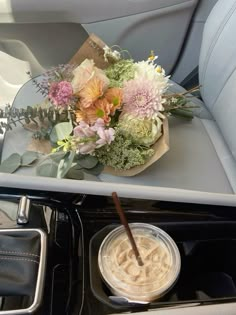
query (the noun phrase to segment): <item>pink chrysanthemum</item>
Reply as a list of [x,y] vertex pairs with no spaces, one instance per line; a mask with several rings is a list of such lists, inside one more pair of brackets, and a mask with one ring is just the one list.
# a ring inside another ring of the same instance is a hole
[[57,106],[67,106],[70,101],[73,94],[73,90],[70,82],[66,81],[62,81],[60,82],[55,82],[51,83],[49,91],[49,98],[52,103]]
[[124,104],[123,108],[123,112],[126,113],[132,114],[137,117],[143,118],[148,117],[146,118],[151,118],[161,110],[163,109],[162,102],[162,95],[155,83],[155,82],[142,77],[138,77],[137,79],[131,80],[124,84],[123,93],[123,100]]

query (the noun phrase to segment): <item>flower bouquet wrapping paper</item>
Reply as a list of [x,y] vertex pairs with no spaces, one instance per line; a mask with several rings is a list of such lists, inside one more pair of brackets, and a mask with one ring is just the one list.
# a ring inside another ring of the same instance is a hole
[[[120,176],[133,176],[141,172],[159,159],[163,155],[169,150],[169,139],[168,120],[163,118],[163,124],[161,128],[161,132],[160,137],[152,146],[154,153],[144,164],[132,167],[124,170],[111,167],[112,166],[105,166],[103,172],[109,173],[113,175]],[[108,68],[108,61],[109,60],[105,61],[104,56],[104,48],[106,45],[103,41],[94,34],[91,34],[89,38],[73,57],[70,61],[71,64],[80,64],[86,59],[93,59],[95,63],[96,67],[101,68],[99,69],[104,69]],[[131,131],[132,133],[132,126]]]
[[[67,64],[54,67],[45,72],[39,81],[32,78],[35,88],[45,96],[45,102],[20,109],[7,107],[5,111],[1,111],[0,116],[8,118],[8,123],[1,124],[0,128],[11,129],[19,123],[25,128],[33,133],[33,141],[30,145],[30,151],[24,153],[24,161],[28,157],[29,165],[38,162],[36,166],[36,175],[47,176],[62,178],[82,179],[85,172],[96,176],[103,171],[118,176],[133,176],[141,172],[159,159],[169,148],[168,115],[182,114],[188,118],[192,118],[185,94],[168,94],[169,79],[164,70],[157,62],[157,57],[152,50],[145,60],[135,62],[127,51],[123,50],[116,46],[110,48],[99,38],[92,33],[82,46]],[[17,156],[17,166],[11,168],[11,172],[16,171],[22,165],[22,156]],[[9,160],[5,160],[0,167],[0,171],[4,171]],[[40,147],[40,152],[49,153],[40,156],[33,154]],[[16,159],[16,155],[9,157],[12,165]]]

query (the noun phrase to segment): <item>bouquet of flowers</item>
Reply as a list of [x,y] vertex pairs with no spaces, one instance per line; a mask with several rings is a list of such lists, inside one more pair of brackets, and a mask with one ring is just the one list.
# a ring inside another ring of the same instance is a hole
[[[46,139],[52,146],[51,154],[47,155],[37,166],[38,175],[73,178],[83,178],[83,172],[91,173],[97,175],[104,169],[118,175],[135,175],[154,162],[168,150],[168,133],[167,116],[181,112],[191,118],[191,113],[187,105],[187,99],[184,94],[168,94],[169,78],[162,67],[157,64],[157,57],[152,50],[147,60],[136,62],[130,57],[128,52],[120,50],[116,47],[110,48],[105,45],[103,49],[103,57],[108,66],[104,69],[97,67],[93,59],[86,59],[79,65],[69,64],[57,66],[44,73],[43,78],[39,83],[35,78],[34,83],[42,94],[46,96],[46,100],[44,104],[32,106],[25,109],[9,108],[1,115],[8,118],[8,123],[1,126],[8,128],[23,120],[27,126],[35,124],[34,138],[41,140]],[[166,143],[165,147],[160,148],[161,139]],[[51,174],[48,173],[49,164],[54,167],[50,167]]]

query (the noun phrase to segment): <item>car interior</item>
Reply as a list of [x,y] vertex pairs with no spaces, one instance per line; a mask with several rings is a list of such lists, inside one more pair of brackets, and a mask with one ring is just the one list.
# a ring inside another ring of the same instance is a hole
[[[68,63],[91,34],[97,35],[109,46],[118,45],[128,51],[134,60],[145,60],[152,49],[158,56],[158,61],[170,77],[169,93],[183,93],[199,85],[198,91],[191,96],[190,101],[194,115],[193,120],[184,120],[180,117],[169,117],[170,149],[165,155],[143,172],[133,177],[115,176],[104,173],[79,181],[35,176],[31,167],[12,174],[0,173],[0,314],[71,315],[95,315],[135,313],[140,314],[167,315],[190,314],[197,315],[236,314],[236,214],[236,161],[235,86],[236,46],[233,39],[236,28],[236,0],[122,0],[118,1],[98,0],[43,0],[39,1],[13,0],[0,0],[0,110],[8,104],[16,109],[42,103],[45,97],[36,91],[31,78],[39,78],[45,70],[57,65]],[[103,281],[98,268],[99,248],[103,240],[120,223],[111,195],[115,190],[118,194],[129,223],[140,222],[153,224],[167,232],[176,243],[181,256],[181,271],[176,283],[164,296],[145,304],[114,298],[112,291]],[[23,153],[31,136],[23,129],[16,128],[0,135],[0,157],[2,162],[12,153]]]

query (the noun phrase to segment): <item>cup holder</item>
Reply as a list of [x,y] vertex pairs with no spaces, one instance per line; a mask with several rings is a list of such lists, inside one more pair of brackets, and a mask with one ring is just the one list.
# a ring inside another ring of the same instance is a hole
[[[154,301],[150,303],[144,304],[131,303],[123,301],[120,303],[114,302],[113,295],[106,285],[104,283],[101,277],[98,265],[98,254],[100,246],[103,240],[112,230],[118,226],[113,224],[107,226],[101,230],[96,233],[90,241],[89,255],[90,277],[90,283],[91,289],[95,297],[104,304],[109,307],[120,310],[124,311],[129,310],[134,310],[144,311],[150,308],[156,308],[161,302],[159,301],[164,301],[162,297],[158,301]],[[169,296],[173,289],[171,291],[164,296]]]
[[168,233],[175,241],[180,251],[181,257],[181,269],[180,276],[172,290],[162,298],[152,302],[146,306],[126,304],[121,305],[116,303],[109,298],[112,294],[104,283],[100,275],[98,264],[98,254],[100,246],[103,240],[110,231],[118,226],[116,225],[108,225],[93,236],[90,241],[89,255],[90,273],[90,287],[95,297],[102,303],[111,308],[125,311],[134,309],[145,310],[165,306],[171,306],[184,303],[213,303],[225,301],[236,301],[236,224],[229,223],[227,228],[227,222],[209,225],[209,222],[191,225],[183,223],[179,224],[167,223],[157,225]]
[[12,314],[16,315],[21,314],[32,313],[39,307],[42,298],[45,272],[46,256],[46,235],[41,229],[2,229],[0,232],[0,295],[3,300],[9,298],[24,298],[24,308],[12,310],[12,302],[10,311],[7,307],[7,303],[2,307],[0,313],[5,315]]

